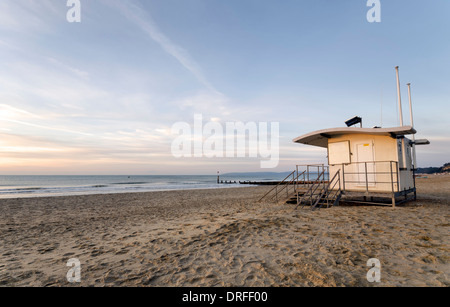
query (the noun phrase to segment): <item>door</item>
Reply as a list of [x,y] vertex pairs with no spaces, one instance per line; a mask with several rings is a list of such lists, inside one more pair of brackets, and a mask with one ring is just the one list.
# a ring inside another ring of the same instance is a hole
[[371,186],[375,186],[375,167],[374,158],[373,141],[357,144],[356,145],[357,160],[358,164],[357,166],[358,172],[358,185]]

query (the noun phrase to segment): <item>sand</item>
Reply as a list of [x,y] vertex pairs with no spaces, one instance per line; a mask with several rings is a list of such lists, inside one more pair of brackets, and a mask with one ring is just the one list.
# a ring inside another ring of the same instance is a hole
[[[234,287],[279,286],[283,287],[304,286],[366,286],[370,287],[405,286],[450,286],[449,273],[450,175],[418,179],[418,201],[397,208],[366,206],[343,206],[317,211],[306,209],[293,211],[293,205],[260,204],[255,201],[269,188],[263,187],[103,195],[45,198],[0,200],[0,286],[178,286],[217,286]],[[68,270],[67,261],[75,257],[81,262],[81,283],[69,283],[66,277]],[[381,283],[370,283],[367,279],[367,260],[377,258],[381,263]]]

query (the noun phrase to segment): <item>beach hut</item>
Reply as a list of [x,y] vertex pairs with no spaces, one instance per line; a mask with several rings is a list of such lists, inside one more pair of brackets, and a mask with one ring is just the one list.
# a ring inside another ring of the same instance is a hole
[[[367,203],[384,203],[383,196],[389,195],[393,206],[399,203],[397,198],[401,197],[400,203],[416,198],[415,171],[417,167],[416,156],[416,145],[427,145],[431,143],[427,140],[416,140],[411,97],[411,83],[407,84],[408,88],[411,126],[404,126],[400,88],[399,67],[396,68],[399,116],[400,126],[392,128],[375,127],[371,128],[363,128],[361,117],[356,116],[346,121],[346,127],[334,128],[317,131],[295,138],[294,142],[323,148],[327,148],[328,166],[322,168],[322,177],[317,178],[317,182],[328,181],[328,185],[323,184],[323,188],[313,187],[312,189],[321,191],[314,204],[319,204],[331,193],[338,190],[337,196],[333,197],[331,201],[338,202],[344,195],[348,201],[351,196],[363,195],[362,201]],[[305,194],[311,193],[311,187]],[[325,177],[325,172],[328,172],[328,178]],[[359,123],[361,127],[353,127]],[[406,136],[412,136],[411,140]],[[374,199],[382,199],[377,202]]]
[[297,165],[296,169],[281,182],[262,197],[259,201],[266,200],[285,201],[302,206],[309,205],[313,208],[329,207],[338,204],[343,199],[347,202],[359,202],[390,205],[395,206],[400,203],[416,198],[415,172],[417,167],[416,156],[416,146],[430,144],[429,140],[416,140],[411,99],[411,83],[407,84],[408,88],[411,122],[411,126],[404,125],[400,89],[399,70],[396,66],[397,79],[398,101],[400,121],[399,127],[387,128],[376,127],[364,129],[361,117],[356,116],[346,121],[346,126],[320,130],[303,135],[293,140],[296,143],[319,147],[327,149],[328,165]]
[[394,206],[398,203],[397,198],[402,197],[406,200],[416,197],[415,174],[415,168],[413,160],[413,145],[429,143],[422,140],[416,141],[410,140],[407,136],[416,134],[416,130],[411,126],[389,128],[379,128],[345,127],[326,129],[309,133],[293,140],[297,143],[326,148],[328,160],[328,179],[340,182],[333,189],[339,189],[347,196],[363,195],[364,202],[374,202],[374,198],[389,195]]

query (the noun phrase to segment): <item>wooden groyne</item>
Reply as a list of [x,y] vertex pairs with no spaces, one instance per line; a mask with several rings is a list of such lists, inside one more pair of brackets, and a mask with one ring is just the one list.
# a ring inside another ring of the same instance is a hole
[[[238,181],[240,182],[234,181],[220,181],[219,184],[234,184],[249,185],[268,186],[273,186],[278,185],[282,183],[281,181]],[[296,182],[295,184],[300,185],[304,185],[317,183],[317,181],[298,181],[300,182]],[[321,183],[328,183],[328,181],[324,181]],[[291,185],[295,185],[292,182]]]

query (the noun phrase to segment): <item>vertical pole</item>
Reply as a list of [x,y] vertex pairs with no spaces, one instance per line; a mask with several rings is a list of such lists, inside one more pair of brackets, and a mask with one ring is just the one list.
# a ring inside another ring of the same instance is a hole
[[297,191],[297,186],[296,181],[297,183],[296,174],[295,172],[292,176],[292,180],[294,180],[294,192]]
[[322,170],[323,176],[322,175],[323,186],[324,191],[325,189],[325,168],[326,170],[325,165],[322,164]]
[[390,165],[391,178],[392,194],[392,207],[395,208],[396,201],[395,198],[394,184],[393,171],[392,163],[393,163],[391,160]]
[[290,186],[289,181],[286,186],[286,195],[287,193],[286,198],[289,196],[289,184]]
[[[298,179],[299,181],[298,174],[298,164],[297,167],[297,190],[296,188],[295,193],[297,196],[297,207],[298,205],[299,196],[298,193],[298,185],[299,187]],[[305,175],[304,173],[303,175]]]
[[395,191],[394,193],[394,186],[393,171],[392,163],[393,163],[391,160],[390,165],[391,181],[392,194],[394,195]]
[[400,87],[399,70],[399,66],[396,66],[395,69],[396,69],[397,81],[398,100],[400,122],[400,126],[403,126],[403,114],[402,109],[401,94]]
[[[321,175],[320,168],[322,166],[318,165],[317,167],[318,169],[317,173],[318,171],[318,176],[317,181],[318,179],[319,183],[320,186],[320,180],[319,180],[320,178],[320,173]],[[322,167],[322,172],[323,170],[323,165]]]
[[366,191],[367,195],[369,193],[368,184],[368,173],[367,166],[367,162],[365,162],[365,170],[366,186]]
[[[412,106],[411,89],[411,83],[409,83],[407,84],[408,88],[409,104],[410,108],[411,126],[414,128],[413,110]],[[417,169],[416,150],[415,139],[415,135],[414,133],[412,137],[413,139],[413,148],[412,146],[413,152],[413,169]]]
[[308,189],[309,187],[310,180],[309,173],[309,167],[310,167],[308,164],[307,169],[307,175]]
[[399,170],[399,165],[397,161],[396,164],[396,171],[397,187],[397,191],[400,191],[400,185]]
[[342,164],[342,188],[343,186],[342,190],[345,191],[345,164]]
[[[404,123],[403,122],[403,117],[402,104],[401,97],[400,84],[399,71],[399,67],[397,66],[395,67],[396,71],[397,81],[398,101],[399,113],[400,126],[403,127]],[[406,161],[405,144],[405,140],[406,139],[402,138],[401,143],[402,143],[401,147],[402,149],[402,153],[403,159],[402,168],[406,168]]]

